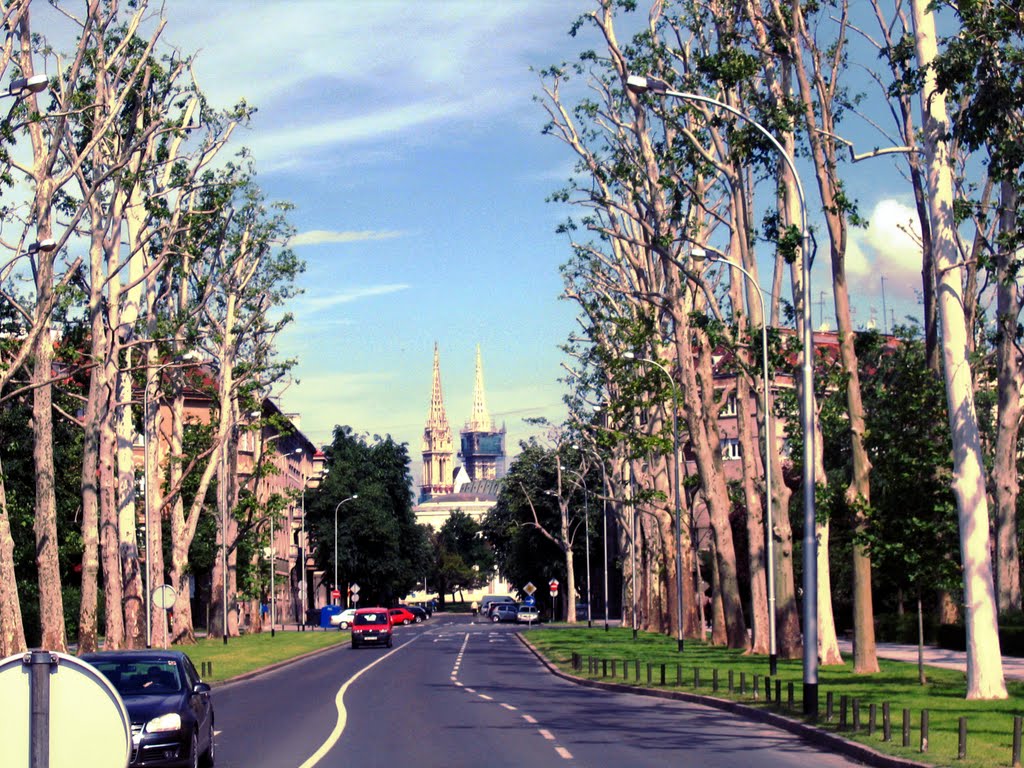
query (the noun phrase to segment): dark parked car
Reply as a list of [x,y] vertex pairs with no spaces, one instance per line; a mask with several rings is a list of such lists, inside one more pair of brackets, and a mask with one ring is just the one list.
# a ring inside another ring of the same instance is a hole
[[424,621],[429,617],[429,613],[424,608],[415,605],[401,604],[399,607],[403,608],[412,613],[416,616],[416,622],[418,623]]
[[81,658],[94,667],[112,683],[123,700],[131,722],[132,744],[130,766],[155,767],[213,765],[215,748],[214,737],[214,711],[209,685],[203,682],[188,656],[184,652],[169,650],[133,650],[100,652],[84,654]]

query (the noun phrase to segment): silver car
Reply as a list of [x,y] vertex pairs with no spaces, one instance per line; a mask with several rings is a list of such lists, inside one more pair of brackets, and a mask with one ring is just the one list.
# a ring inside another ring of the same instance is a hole
[[493,623],[504,622],[516,622],[519,609],[517,605],[513,603],[499,603],[494,605],[491,611],[491,619]]

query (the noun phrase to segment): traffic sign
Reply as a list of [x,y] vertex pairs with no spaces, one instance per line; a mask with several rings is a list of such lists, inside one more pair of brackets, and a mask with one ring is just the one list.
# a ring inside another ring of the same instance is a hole
[[359,593],[360,589],[359,585],[355,583],[354,583],[350,586],[349,591],[350,591],[352,595],[357,595]]
[[359,595],[355,593],[353,594],[352,594],[350,600],[354,603],[358,603],[359,599]]
[[552,597],[556,597],[558,594],[559,583],[557,579],[551,579],[549,582],[549,592]]
[[177,596],[176,592],[172,586],[167,584],[163,584],[153,590],[152,597],[153,604],[160,609],[168,610],[173,608]]
[[335,589],[331,591],[331,599],[338,599],[341,597],[341,593],[339,589]]
[[525,605],[532,607],[535,606],[536,600],[531,594],[524,601]]
[[537,588],[532,582],[528,582],[523,588],[523,592],[525,592],[528,596],[532,596],[537,590]]

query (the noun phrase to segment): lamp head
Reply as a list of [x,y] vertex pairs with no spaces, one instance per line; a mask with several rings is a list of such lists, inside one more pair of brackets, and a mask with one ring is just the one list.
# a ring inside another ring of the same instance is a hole
[[627,77],[627,88],[635,93],[644,93],[649,92],[660,95],[665,94],[669,89],[668,85],[664,80],[651,76],[643,76],[631,75]]
[[714,254],[709,254],[707,250],[702,247],[696,246],[691,249],[690,256],[695,261],[713,261],[717,260]]
[[623,359],[624,358],[630,360],[635,360],[636,358],[636,354],[631,351],[627,351],[622,354]]
[[32,243],[28,246],[27,251],[29,254],[33,254],[43,252],[52,252],[57,246],[56,240],[48,238],[41,241],[37,241]]
[[23,77],[14,79],[11,83],[8,90],[8,94],[12,96],[19,97],[34,93],[39,93],[46,89],[48,85],[48,80],[46,75],[39,74],[27,78]]

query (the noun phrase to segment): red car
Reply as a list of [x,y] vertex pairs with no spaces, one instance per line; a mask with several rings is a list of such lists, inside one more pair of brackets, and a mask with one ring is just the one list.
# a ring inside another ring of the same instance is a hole
[[374,644],[392,647],[393,639],[392,631],[393,623],[388,609],[380,607],[374,608],[361,608],[355,611],[351,626],[351,644],[354,649],[366,644]]
[[390,608],[389,611],[390,617],[393,624],[399,624],[408,625],[420,620],[410,611],[401,607]]

